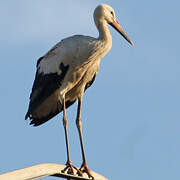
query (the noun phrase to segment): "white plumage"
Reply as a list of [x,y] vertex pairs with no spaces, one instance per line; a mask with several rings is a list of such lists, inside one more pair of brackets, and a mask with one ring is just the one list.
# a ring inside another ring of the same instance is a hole
[[63,121],[66,136],[67,154],[68,155],[67,168],[70,168],[73,172],[73,167],[70,161],[69,156],[69,151],[67,135],[67,126],[66,109],[71,105],[78,99],[78,106],[77,119],[76,121],[79,132],[81,144],[82,151],[83,161],[80,171],[78,170],[79,175],[83,170],[88,173],[89,177],[93,177],[92,176],[87,166],[85,157],[82,139],[81,128],[81,107],[82,97],[85,91],[93,82],[98,71],[99,66],[101,58],[111,49],[112,43],[112,39],[108,28],[108,24],[112,25],[129,43],[133,45],[132,41],[128,37],[122,28],[118,23],[116,19],[114,10],[109,6],[104,4],[97,7],[94,12],[94,20],[99,32],[99,37],[95,38],[87,36],[77,35],[64,39],[53,47],[53,48],[37,61],[37,70],[35,79],[30,97],[30,102],[27,114],[26,115],[26,120],[29,116],[32,125],[37,126],[47,121],[56,115],[63,110],[64,114]]

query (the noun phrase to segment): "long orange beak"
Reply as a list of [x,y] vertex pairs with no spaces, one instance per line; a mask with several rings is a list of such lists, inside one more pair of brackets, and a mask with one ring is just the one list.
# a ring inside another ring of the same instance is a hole
[[127,35],[124,30],[119,23],[115,20],[114,22],[110,23],[110,25],[118,31],[132,46],[134,46],[133,42],[131,40]]

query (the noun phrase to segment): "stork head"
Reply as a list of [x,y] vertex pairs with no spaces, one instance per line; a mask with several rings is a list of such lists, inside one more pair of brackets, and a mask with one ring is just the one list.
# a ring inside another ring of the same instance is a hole
[[116,19],[116,17],[115,12],[111,6],[104,4],[100,4],[102,5],[97,6],[94,12],[94,20],[97,27],[99,27],[101,23],[102,25],[104,21],[105,22],[109,24],[121,34],[133,47],[134,44],[133,43],[127,35],[121,26]]

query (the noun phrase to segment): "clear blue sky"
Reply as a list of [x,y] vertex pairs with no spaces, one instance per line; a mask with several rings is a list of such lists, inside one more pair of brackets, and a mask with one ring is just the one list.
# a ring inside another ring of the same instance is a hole
[[[89,1],[77,0],[62,1],[54,0],[25,1],[21,0],[12,1],[8,0],[0,2],[0,77],[0,105],[1,109],[0,134],[1,149],[0,158],[0,173],[22,168],[36,164],[50,162],[63,164],[66,160],[64,134],[61,114],[43,125],[35,128],[31,126],[24,119],[28,106],[31,89],[35,74],[36,60],[44,54],[61,39],[74,34],[83,34],[97,37],[97,33],[92,16],[94,9],[98,4],[106,2],[115,9],[118,21],[124,28],[135,44],[133,48],[115,31],[111,28],[113,43],[112,50],[102,60],[98,76],[93,85],[85,94],[83,104],[83,112],[82,116],[85,145],[88,163],[90,168],[102,174],[112,180],[159,180],[180,179],[180,82],[180,51],[179,47],[180,37],[180,24],[179,20],[180,14],[179,8],[180,4],[178,0],[145,1],[141,0],[137,1],[128,0],[124,1],[101,1],[93,0]],[[76,105],[73,105],[68,111],[71,159],[75,165],[80,166],[81,162],[79,139],[75,124]]]

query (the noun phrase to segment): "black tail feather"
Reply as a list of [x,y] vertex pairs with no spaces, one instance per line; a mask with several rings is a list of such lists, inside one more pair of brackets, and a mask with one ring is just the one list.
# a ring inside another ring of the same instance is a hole
[[[52,112],[47,115],[47,116],[39,118],[32,117],[32,113],[31,113],[28,111],[25,117],[25,120],[28,118],[31,120],[30,125],[37,126],[38,126],[46,122],[55,116],[62,111],[62,109],[58,109],[58,107],[55,112]],[[66,101],[66,108],[70,107],[76,100],[72,101]]]

